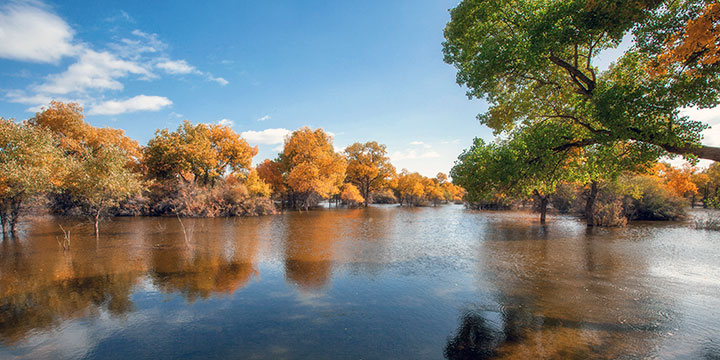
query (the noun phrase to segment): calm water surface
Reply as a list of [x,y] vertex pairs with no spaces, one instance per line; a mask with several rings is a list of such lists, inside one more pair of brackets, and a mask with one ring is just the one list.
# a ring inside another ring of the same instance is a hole
[[[187,241],[178,220],[170,218],[118,218],[101,225],[101,237],[97,243],[91,229],[64,219],[38,219],[29,224],[18,239],[0,242],[0,358],[127,358],[372,359],[555,358],[655,358],[720,359],[720,234],[692,229],[688,223],[639,223],[623,229],[587,229],[579,220],[554,216],[546,227],[538,224],[535,215],[519,212],[474,212],[453,205],[436,208],[407,209],[388,205],[356,210],[332,209],[257,218],[186,219]],[[56,239],[62,235],[58,226],[71,227],[71,250],[63,251]]]

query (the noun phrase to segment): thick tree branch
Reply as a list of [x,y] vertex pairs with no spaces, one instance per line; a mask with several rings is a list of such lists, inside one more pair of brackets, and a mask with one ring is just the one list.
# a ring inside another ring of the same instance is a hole
[[581,71],[576,67],[560,58],[556,56],[551,52],[549,59],[555,64],[563,68],[568,71],[573,79],[577,83],[580,88],[579,90],[583,93],[589,96],[593,91],[595,87],[595,82],[587,76]]

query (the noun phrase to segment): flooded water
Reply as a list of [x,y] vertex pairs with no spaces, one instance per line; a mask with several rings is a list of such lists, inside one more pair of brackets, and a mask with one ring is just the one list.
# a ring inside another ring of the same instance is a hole
[[[183,219],[187,237],[176,218],[117,218],[101,225],[101,238],[96,242],[92,229],[65,219],[37,219],[17,239],[0,242],[0,358],[101,358],[136,359],[191,358],[310,359],[655,358],[720,359],[720,233],[695,230],[687,223],[639,223],[623,229],[587,229],[580,220],[553,216],[545,227],[538,224],[536,215],[518,212],[478,212],[451,205],[442,207],[409,209],[386,205],[357,210],[332,209],[256,218]],[[71,229],[71,249],[64,252],[57,241],[63,237],[58,225]]]

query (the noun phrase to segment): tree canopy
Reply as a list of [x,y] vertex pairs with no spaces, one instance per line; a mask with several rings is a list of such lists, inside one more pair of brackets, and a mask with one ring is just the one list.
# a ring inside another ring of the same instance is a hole
[[[446,26],[444,47],[445,61],[458,69],[457,82],[467,87],[469,98],[485,98],[490,104],[488,111],[478,116],[479,120],[497,133],[509,133],[519,124],[554,122],[568,135],[553,150],[558,151],[593,145],[616,145],[618,141],[639,142],[658,155],[671,153],[720,161],[720,148],[701,145],[702,131],[708,126],[680,115],[680,108],[693,107],[707,108],[717,106],[720,83],[716,50],[719,37],[717,9],[712,1],[686,0],[669,3],[655,0],[633,1],[593,1],[581,0],[559,1],[517,0],[511,1],[466,0],[451,10],[451,20]],[[626,34],[632,34],[635,44],[607,71],[601,73],[596,65],[598,52],[618,47]],[[697,42],[698,28],[713,30]],[[660,63],[665,64],[662,72],[648,70]]]
[[389,180],[395,173],[395,169],[387,156],[386,146],[373,141],[364,143],[355,143],[347,147],[345,151],[347,162],[347,181],[355,185],[364,199],[364,205],[367,206],[371,192],[378,190],[387,184]]
[[144,159],[149,177],[159,179],[171,179],[180,176],[189,179],[194,179],[203,184],[208,184],[225,175],[226,171],[237,172],[249,169],[252,158],[257,154],[257,147],[250,147],[245,140],[227,126],[222,125],[194,124],[186,121],[175,131],[171,132],[166,129],[156,131],[155,137],[150,140],[144,150]]

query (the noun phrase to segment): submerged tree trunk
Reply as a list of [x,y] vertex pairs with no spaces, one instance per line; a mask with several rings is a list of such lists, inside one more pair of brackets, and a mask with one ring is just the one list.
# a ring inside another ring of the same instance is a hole
[[594,226],[594,205],[597,198],[598,192],[597,182],[593,180],[591,183],[590,190],[587,197],[586,201],[585,210],[585,214],[587,226]]
[[9,219],[10,233],[14,235],[16,232],[16,227],[19,217],[21,205],[21,201],[19,200],[13,199],[10,203],[10,210]]
[[95,233],[96,239],[96,241],[99,237],[99,219],[101,210],[99,208],[96,212],[94,220]]
[[548,196],[546,195],[540,195],[540,193],[536,190],[534,190],[535,195],[539,202],[540,220],[540,224],[545,224],[546,220],[547,206],[549,201],[548,200]]

